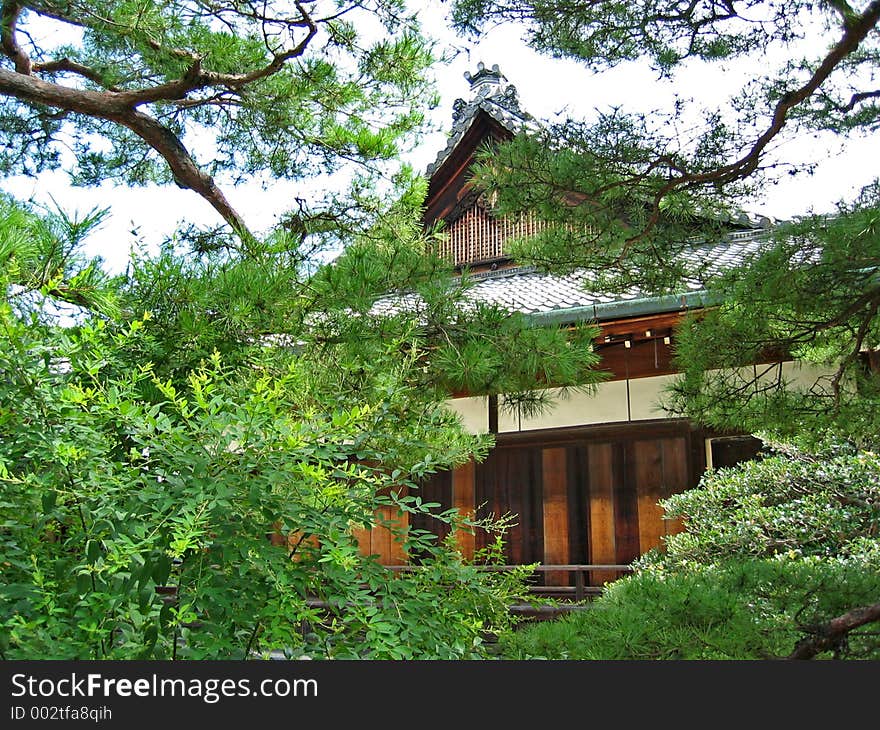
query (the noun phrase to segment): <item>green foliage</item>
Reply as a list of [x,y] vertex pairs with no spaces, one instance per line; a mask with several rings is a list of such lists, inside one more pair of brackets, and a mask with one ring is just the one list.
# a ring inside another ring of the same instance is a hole
[[[419,497],[418,483],[433,472],[484,456],[489,438],[464,434],[457,417],[442,405],[446,383],[430,364],[438,343],[478,337],[438,281],[439,262],[419,252],[425,246],[416,224],[408,216],[415,194],[384,211],[378,224],[335,264],[310,274],[301,251],[281,231],[263,244],[261,257],[211,253],[194,260],[168,250],[133,265],[128,282],[105,280],[106,299],[119,305],[103,315],[83,310],[75,324],[62,327],[48,316],[57,297],[54,288],[14,310],[9,301],[43,280],[23,276],[34,260],[33,238],[19,230],[39,230],[47,247],[81,240],[80,222],[62,217],[44,219],[9,203],[3,234],[7,296],[0,310],[0,538],[4,580],[0,648],[6,658],[242,658],[284,651],[293,657],[478,658],[489,651],[485,641],[513,625],[508,603],[522,599],[526,575],[485,572],[462,560],[453,541],[439,546],[432,533],[409,528],[391,517],[428,515],[453,526],[452,534],[478,526]],[[528,323],[484,316],[484,338],[502,349],[504,338],[560,349],[562,362],[595,361],[585,339],[544,339],[519,332]],[[387,529],[419,565],[393,574],[361,550],[355,536],[361,530]],[[422,293],[433,314],[429,324],[415,312],[384,317],[366,316],[389,289]],[[548,375],[538,360],[512,368],[530,385]],[[473,372],[480,348],[461,348],[459,368]],[[65,250],[67,271],[80,259],[73,242]],[[480,528],[502,531],[504,524],[481,521]],[[498,362],[495,383],[504,381],[504,363]],[[476,558],[495,561],[498,548]]]
[[[13,318],[4,306],[2,418],[2,532],[4,563],[3,653],[10,658],[246,657],[250,652],[280,649],[328,655],[408,656],[458,658],[472,654],[479,634],[499,628],[505,596],[426,536],[395,529],[405,547],[425,555],[425,571],[395,578],[357,550],[352,527],[376,523],[375,511],[389,503],[409,514],[431,509],[417,498],[416,481],[436,469],[466,459],[475,449],[474,439],[461,435],[452,416],[436,407],[420,412],[421,426],[411,422],[413,391],[383,375],[382,400],[308,407],[303,391],[307,368],[292,360],[285,371],[247,375],[225,368],[219,356],[188,374],[186,393],[156,376],[149,364],[123,370],[123,352],[143,332],[137,321],[121,332],[96,323],[50,337]],[[431,612],[435,622],[410,636],[412,617]],[[305,646],[298,627],[307,620],[321,644]],[[145,383],[162,395],[159,403],[144,400]],[[326,611],[307,604],[307,597],[325,602]],[[460,594],[445,588],[454,581]],[[162,601],[165,590],[176,600]]]
[[775,43],[790,43],[803,37],[805,31],[800,25],[806,12],[815,11],[817,15],[828,14],[831,3],[791,2],[760,0],[724,4],[723,8],[712,2],[677,4],[647,0],[623,3],[612,0],[586,3],[572,3],[565,0],[457,0],[452,19],[460,30],[475,32],[499,20],[515,20],[525,24],[529,45],[554,56],[567,57],[584,63],[591,69],[607,68],[629,60],[649,58],[656,69],[667,73],[687,59],[718,60],[731,58],[748,53],[764,52]]
[[160,375],[173,378],[177,382],[186,382],[185,374],[216,351],[220,353],[228,365],[240,365],[260,356],[263,349],[262,336],[276,331],[273,325],[298,317],[297,298],[303,277],[285,255],[231,259],[220,254],[207,254],[198,258],[177,252],[169,244],[155,257],[134,257],[122,297],[128,317],[136,318],[149,311],[148,337],[132,344],[130,351],[135,360],[151,361]]
[[49,297],[57,302],[83,307],[105,314],[113,314],[119,312],[114,283],[101,268],[101,259],[85,260],[79,249],[81,243],[90,232],[100,225],[108,212],[96,209],[82,218],[71,218],[60,209],[43,215],[33,209],[15,202],[8,196],[0,195],[0,266],[4,271],[3,285],[11,288],[7,294],[18,312],[34,314],[38,311],[37,301]]
[[773,454],[761,460],[711,472],[704,478],[700,489],[685,492],[666,499],[663,504],[668,518],[682,517],[688,526],[685,532],[667,538],[664,563],[667,567],[748,557],[769,558],[782,555],[791,559],[810,558],[855,557],[864,553],[867,547],[865,541],[875,537],[880,529],[880,459],[876,453],[842,445],[830,445],[815,454],[792,445],[773,444]]
[[[792,436],[802,430],[830,430],[872,447],[879,433],[877,368],[869,355],[880,347],[877,264],[880,259],[880,237],[877,224],[880,211],[876,188],[867,190],[857,204],[842,208],[835,217],[816,216],[778,228],[770,242],[744,264],[711,281],[708,290],[719,306],[680,329],[676,347],[676,363],[686,376],[672,392],[671,408],[714,427],[753,431],[767,429]],[[790,357],[809,368],[801,379],[780,363]],[[748,363],[762,363],[754,367],[741,367]]]
[[562,275],[576,269],[587,276],[584,284],[593,292],[619,293],[637,285],[639,291],[659,294],[679,290],[683,279],[699,275],[682,255],[693,248],[693,235],[700,234],[712,242],[728,229],[732,212],[729,204],[712,193],[665,194],[658,203],[662,214],[653,218],[652,203],[658,188],[666,183],[668,167],[686,164],[684,155],[670,150],[658,165],[657,152],[666,143],[648,127],[646,118],[614,109],[591,124],[572,122],[547,126],[543,132],[521,135],[496,148],[483,150],[473,171],[476,183],[495,192],[494,209],[499,216],[514,216],[526,211],[539,217],[546,224],[539,233],[514,242],[510,252],[519,260]]
[[[629,660],[764,660],[788,655],[806,631],[854,607],[875,602],[878,589],[876,554],[872,560],[810,561],[769,560],[751,561],[730,561],[715,565],[697,565],[685,572],[646,571],[616,581],[590,608],[555,621],[526,626],[503,638],[500,649],[506,659]],[[840,649],[845,658],[878,658],[880,651],[876,637],[865,631]]]
[[[19,26],[34,31],[34,40],[40,44],[42,15],[52,17],[56,24],[79,29],[82,39],[58,50],[46,42],[32,51],[41,60],[64,57],[96,72],[90,84],[97,90],[129,91],[176,81],[188,73],[195,58],[203,71],[217,79],[196,87],[186,105],[173,98],[159,98],[154,111],[168,127],[180,133],[192,124],[215,135],[210,172],[226,169],[242,174],[269,168],[275,177],[294,177],[333,157],[326,149],[370,158],[387,157],[404,133],[420,121],[425,86],[420,76],[432,59],[425,40],[418,35],[416,21],[403,15],[401,4],[392,0],[354,4],[348,10],[352,35],[346,38],[328,17],[347,9],[308,3],[309,18],[320,30],[317,40],[276,73],[256,74],[306,37],[309,27],[292,2],[269,2],[257,12],[235,3],[162,2],[146,4],[124,0],[44,8],[42,3],[21,3],[28,11]],[[92,183],[111,175],[136,183],[152,180],[168,181],[168,172],[156,166],[155,155],[127,154],[143,142],[104,121],[70,118],[66,122],[100,134],[115,147],[104,152],[82,137],[83,151],[89,151],[90,167],[77,173],[82,182]],[[356,27],[382,29],[384,38],[371,42],[353,31]],[[242,76],[256,75],[245,85],[227,82],[224,76]],[[69,81],[75,74],[61,71],[49,76],[57,82]],[[39,140],[40,147],[51,147],[56,139],[50,135]],[[129,161],[118,170],[107,165],[115,159]],[[382,107],[388,116],[381,123],[373,112]],[[34,150],[29,155],[31,165],[38,159]],[[332,144],[341,133],[348,140]]]
[[[262,244],[262,254],[242,257],[214,251],[197,258],[176,252],[170,245],[157,257],[136,259],[124,291],[124,307],[131,317],[150,312],[146,336],[131,351],[134,363],[148,359],[161,377],[171,377],[179,387],[188,387],[181,375],[217,350],[227,364],[252,366],[266,359],[266,343],[294,347],[302,360],[315,363],[310,376],[323,383],[328,398],[359,398],[380,362],[396,372],[403,366],[408,383],[429,399],[442,400],[452,393],[515,394],[521,400],[540,400],[540,390],[548,385],[586,388],[603,378],[592,343],[596,328],[584,326],[569,331],[534,327],[521,315],[467,300],[468,277],[455,277],[449,263],[429,254],[434,238],[423,231],[418,214],[424,194],[424,181],[402,173],[397,180],[399,195],[390,202],[380,200],[369,186],[359,192],[361,213],[374,217],[375,223],[363,231],[364,221],[352,221],[348,246],[332,263],[309,270],[314,237],[320,239],[319,220],[296,219]],[[301,238],[293,234],[294,226],[310,227]]]
[[[880,490],[880,462],[876,453],[830,444],[822,451],[807,451],[790,444],[774,444],[774,453],[763,460],[706,473],[699,488],[676,495],[661,502],[668,518],[683,518],[687,530],[667,538],[664,551],[650,553],[638,561],[635,574],[610,584],[605,593],[583,612],[559,621],[522,629],[502,641],[505,656],[512,658],[625,659],[764,659],[789,655],[800,639],[818,633],[822,625],[858,606],[875,604],[880,593]],[[829,655],[846,658],[878,658],[880,650],[876,632],[867,627],[850,633]]]
[[[132,185],[176,183],[201,195],[248,245],[254,243],[233,203],[228,202],[212,178],[223,175],[235,182],[265,173],[276,179],[324,178],[350,166],[377,178],[389,172],[385,163],[396,158],[411,142],[434,98],[426,72],[433,59],[431,44],[421,35],[417,19],[400,0],[369,0],[365,2],[263,2],[258,8],[246,3],[170,0],[149,3],[117,0],[69,3],[16,2],[5,9],[1,54],[5,63],[0,80],[0,172],[33,174],[63,166],[76,184],[93,185],[111,178]],[[320,194],[307,203],[326,212]],[[340,215],[348,206],[332,209]]]

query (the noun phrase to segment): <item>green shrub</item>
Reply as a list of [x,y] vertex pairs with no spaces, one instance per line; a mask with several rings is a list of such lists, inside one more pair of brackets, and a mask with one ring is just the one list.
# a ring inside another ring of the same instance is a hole
[[[501,643],[504,657],[514,659],[648,660],[652,659],[705,660],[765,659],[788,655],[806,630],[857,606],[875,602],[880,592],[880,562],[801,560],[784,559],[734,562],[668,574],[660,570],[646,570],[615,582],[591,607],[561,619],[530,625],[504,637]],[[867,633],[853,636],[842,650],[847,656],[880,658],[880,641]]]
[[[508,577],[478,571],[425,533],[395,527],[395,537],[422,556],[421,570],[395,576],[357,548],[352,528],[377,524],[382,509],[393,508],[410,515],[436,510],[418,497],[418,479],[469,457],[482,445],[462,432],[453,416],[435,405],[417,403],[412,387],[379,364],[374,378],[382,387],[366,388],[360,401],[332,400],[309,388],[311,361],[293,356],[252,370],[227,369],[217,355],[177,385],[156,376],[150,364],[131,366],[126,359],[145,329],[139,320],[120,330],[98,320],[73,328],[55,329],[16,317],[7,304],[0,304],[0,473],[0,604],[0,649],[6,659],[242,658],[281,650],[293,656],[457,659],[483,656],[483,636],[510,626],[506,605],[520,588]],[[452,513],[436,517],[452,522]]]

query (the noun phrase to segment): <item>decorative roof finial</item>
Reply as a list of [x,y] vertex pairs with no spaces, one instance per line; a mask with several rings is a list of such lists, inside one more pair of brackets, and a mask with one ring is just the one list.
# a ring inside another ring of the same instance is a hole
[[533,118],[520,108],[517,90],[501,72],[497,63],[488,69],[484,63],[480,62],[475,73],[464,72],[464,76],[471,85],[471,97],[467,100],[459,98],[454,101],[452,108],[452,119],[453,123],[446,149],[440,152],[435,162],[428,165],[427,172],[430,175],[440,166],[464,135],[477,113],[483,111],[508,130],[513,131],[519,130]]
[[465,79],[469,82],[474,96],[483,95],[487,93],[484,89],[488,90],[491,87],[497,87],[507,80],[500,71],[498,64],[494,64],[491,69],[487,69],[484,63],[479,61],[476,74],[472,74],[466,71],[464,74]]

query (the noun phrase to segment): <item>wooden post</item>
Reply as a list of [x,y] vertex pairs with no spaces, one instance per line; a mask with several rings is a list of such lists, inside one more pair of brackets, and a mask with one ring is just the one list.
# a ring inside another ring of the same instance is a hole
[[[474,502],[475,484],[475,463],[471,461],[453,470],[452,478],[452,497],[453,505],[459,512],[462,517],[473,517],[475,506]],[[456,536],[458,547],[466,561],[473,559],[475,547],[475,537],[473,533],[458,529]]]
[[585,599],[585,592],[584,571],[580,570],[575,570],[575,597],[578,602]]
[[[544,546],[543,563],[555,565],[567,564],[569,560],[569,529],[567,487],[567,461],[565,448],[543,449],[542,458],[543,509],[543,532]],[[549,572],[545,574],[545,585],[569,585],[569,577],[567,573]]]

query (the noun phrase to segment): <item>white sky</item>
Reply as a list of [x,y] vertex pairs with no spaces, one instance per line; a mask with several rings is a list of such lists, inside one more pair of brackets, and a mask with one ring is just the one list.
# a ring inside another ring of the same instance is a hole
[[[494,29],[474,46],[446,32],[445,10],[435,0],[421,4],[420,17],[428,33],[444,36],[459,52],[449,65],[436,70],[442,101],[432,120],[441,130],[427,135],[406,159],[421,171],[446,144],[446,132],[451,124],[451,108],[455,98],[468,96],[469,86],[462,74],[475,71],[477,62],[499,65],[506,78],[518,88],[521,107],[539,119],[549,119],[565,108],[571,116],[590,115],[594,109],[621,105],[627,109],[647,111],[669,105],[676,90],[707,105],[721,104],[751,72],[747,69],[721,71],[696,67],[678,74],[673,84],[660,83],[652,71],[632,64],[595,76],[574,62],[549,60],[528,49],[519,39],[519,30],[511,26]],[[62,171],[35,178],[11,178],[3,181],[3,188],[19,198],[50,204],[53,197],[68,210],[87,211],[95,207],[112,207],[112,216],[91,239],[90,252],[103,256],[109,270],[123,271],[133,244],[153,248],[182,221],[215,226],[222,221],[200,196],[173,186],[130,189],[105,183],[100,188],[70,188]],[[772,188],[764,200],[756,200],[749,209],[782,219],[810,210],[829,211],[835,202],[847,197],[878,175],[880,156],[876,140],[852,139],[839,155],[820,140],[809,139],[790,145],[784,152],[788,159],[821,160],[815,176],[800,175]],[[232,205],[238,209],[251,229],[259,232],[270,228],[304,184],[278,181],[265,190],[257,183],[223,188]]]

